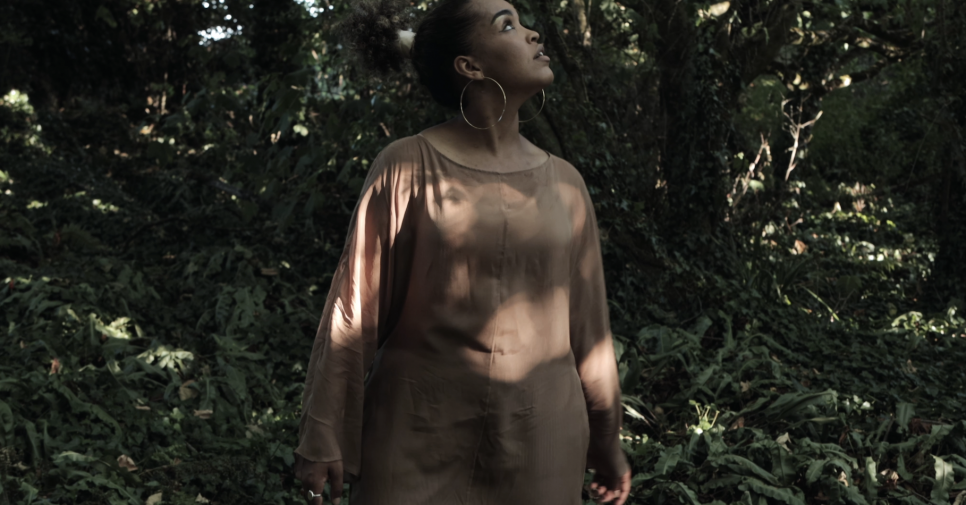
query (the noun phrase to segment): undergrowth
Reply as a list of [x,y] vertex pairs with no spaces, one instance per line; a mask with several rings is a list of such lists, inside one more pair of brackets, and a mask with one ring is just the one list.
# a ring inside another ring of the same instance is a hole
[[[351,159],[339,170],[325,153],[244,139],[231,128],[200,127],[226,109],[243,111],[254,93],[198,93],[177,113],[158,123],[159,138],[146,137],[155,125],[134,125],[117,152],[53,150],[71,136],[56,118],[46,118],[41,136],[33,111],[6,109],[0,160],[0,393],[0,504],[293,503],[300,499],[291,471],[305,368],[330,276],[340,251],[366,160]],[[617,351],[626,412],[623,437],[634,471],[631,503],[774,504],[964,503],[966,488],[966,331],[961,300],[928,301],[925,287],[934,251],[930,237],[917,236],[920,217],[913,202],[883,190],[805,179],[766,216],[794,207],[801,221],[735,214],[728,237],[661,239],[639,218],[598,194]],[[660,272],[644,269],[618,240],[621,230],[646,242]],[[196,152],[171,141],[177,136],[213,147]],[[278,87],[279,101],[300,99],[288,85]],[[69,121],[98,123],[94,107]],[[249,122],[291,121],[266,114]],[[713,251],[707,262],[692,253]]]

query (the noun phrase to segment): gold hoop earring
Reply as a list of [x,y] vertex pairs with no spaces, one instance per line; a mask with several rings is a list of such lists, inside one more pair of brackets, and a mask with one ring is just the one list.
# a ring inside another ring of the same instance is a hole
[[470,83],[475,82],[472,80],[468,81],[462,90],[459,103],[462,115],[467,124],[474,128],[479,130],[483,130],[491,128],[501,121],[506,108],[506,96],[504,91],[501,85],[494,79],[487,77],[483,77],[486,79],[490,79],[499,86],[500,90],[503,95],[504,101],[504,106],[499,118],[494,124],[484,128],[477,127],[474,125],[466,118],[462,103],[464,94],[466,89]]
[[532,117],[526,120],[520,120],[519,122],[521,123],[533,120],[534,119],[541,113],[543,108],[544,108],[546,101],[545,91],[541,90],[543,96],[543,100],[540,108],[536,114]]

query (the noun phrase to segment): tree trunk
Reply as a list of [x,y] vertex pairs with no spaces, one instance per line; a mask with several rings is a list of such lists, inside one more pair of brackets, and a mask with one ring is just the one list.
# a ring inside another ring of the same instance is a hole
[[714,64],[710,55],[698,52],[698,43],[701,36],[686,8],[679,1],[661,0],[652,4],[659,29],[658,60],[660,71],[659,94],[661,120],[663,124],[663,141],[661,145],[661,166],[666,184],[666,213],[662,222],[670,229],[691,230],[701,233],[711,233],[721,221],[725,191],[722,182],[723,165],[719,157],[725,142],[724,125],[730,120],[732,104],[716,100],[718,92],[711,82],[706,81]]

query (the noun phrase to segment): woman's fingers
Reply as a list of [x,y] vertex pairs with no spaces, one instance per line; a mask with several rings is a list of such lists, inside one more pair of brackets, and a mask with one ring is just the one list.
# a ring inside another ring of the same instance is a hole
[[614,505],[624,505],[629,495],[630,490],[631,486],[631,472],[629,469],[621,478],[620,482],[620,486],[618,492],[617,500]]
[[[303,497],[309,505],[324,505],[322,496],[326,482],[330,482],[330,500],[335,505],[340,505],[343,486],[343,468],[342,461],[322,462],[314,462],[306,460],[299,455],[296,455],[296,461],[293,469],[296,476],[301,482]],[[309,491],[313,493],[309,499]]]
[[[323,505],[322,494],[327,477],[326,472],[320,472],[318,464],[309,461],[296,454],[296,461],[293,469],[296,477],[301,483],[301,490],[302,496],[308,505]],[[308,491],[312,491],[317,496],[311,499],[308,498]]]
[[[308,505],[323,505],[323,500],[322,495],[326,481],[326,477],[312,477],[303,481],[302,488],[303,495],[306,499]],[[315,497],[308,501],[308,491],[312,491]]]
[[592,497],[596,503],[601,504],[609,503],[613,502],[613,505],[624,505],[629,495],[631,480],[631,472],[628,470],[625,474],[621,476],[609,486],[603,484],[599,482],[592,482],[590,486]]
[[601,488],[599,483],[595,481],[592,481],[588,488],[589,497],[597,503],[600,503],[601,493],[602,493]]
[[340,505],[343,488],[343,476],[342,465],[337,465],[339,466],[330,467],[329,475],[330,481],[330,499],[334,505]]
[[617,497],[618,493],[618,491],[613,489],[608,489],[602,498],[602,503],[608,503],[610,502]]
[[597,504],[605,503],[609,492],[609,490],[606,486],[599,484],[595,483],[596,487],[592,485],[593,489],[592,497]]

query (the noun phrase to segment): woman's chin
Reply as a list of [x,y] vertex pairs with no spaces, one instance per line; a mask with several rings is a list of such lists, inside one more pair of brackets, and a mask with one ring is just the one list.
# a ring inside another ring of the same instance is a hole
[[542,71],[539,79],[541,89],[545,88],[553,83],[555,76],[552,70],[548,67]]

